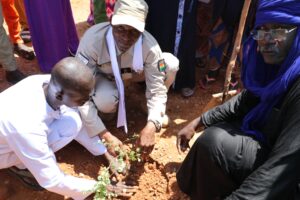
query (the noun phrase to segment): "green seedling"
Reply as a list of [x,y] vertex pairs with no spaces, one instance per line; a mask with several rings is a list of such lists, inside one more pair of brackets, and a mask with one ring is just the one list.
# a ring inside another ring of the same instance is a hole
[[141,162],[141,150],[140,148],[136,148],[134,152],[134,150],[130,150],[128,153],[129,160],[132,161],[136,161]]
[[[140,162],[141,160],[141,149],[139,148],[127,150],[123,149],[118,146],[117,146],[113,148],[115,149],[114,150],[117,154],[116,162],[112,162],[110,166],[111,168],[115,170],[119,173],[123,173],[123,172],[127,171],[127,166],[128,166],[125,161],[125,160],[134,161],[132,162],[136,161]],[[102,143],[108,148],[112,147],[110,146],[112,145],[108,143],[104,140],[102,140]],[[126,141],[132,140],[132,138],[131,138]]]
[[[127,166],[128,166],[125,161],[127,157],[129,161],[136,161],[140,162],[141,160],[141,149],[139,148],[127,150],[123,149],[118,146],[114,149],[116,153],[117,151],[118,157],[117,155],[116,163],[110,163],[109,167],[103,169],[98,177],[98,181],[96,185],[94,187],[93,192],[95,193],[94,198],[94,200],[104,200],[108,199],[109,200],[114,197],[116,197],[116,194],[107,190],[108,185],[112,184],[111,183],[110,178],[109,168],[111,168],[115,169],[118,173],[122,173],[128,170]],[[135,134],[132,137],[124,141],[124,143],[130,141],[135,140],[139,136]],[[111,144],[107,143],[104,139],[102,142],[107,148],[111,147]]]
[[93,191],[95,194],[93,199],[96,200],[102,200],[111,199],[112,197],[116,197],[116,194],[107,190],[108,185],[112,184],[111,183],[110,179],[109,168],[104,168],[101,172],[97,179],[98,179],[98,181],[94,187]]

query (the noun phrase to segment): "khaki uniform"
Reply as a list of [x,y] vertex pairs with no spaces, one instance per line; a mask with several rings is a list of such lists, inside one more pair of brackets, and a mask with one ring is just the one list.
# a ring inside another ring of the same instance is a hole
[[[116,112],[118,104],[118,92],[116,87],[106,40],[106,34],[110,26],[110,23],[101,23],[94,26],[87,30],[80,42],[76,55],[80,59],[102,77],[106,77],[106,79],[100,79],[100,83],[96,83],[95,92],[92,97],[94,102],[88,102],[80,109],[82,117],[90,135],[93,136],[101,132],[106,129],[101,119],[97,116],[97,107],[99,111],[106,113]],[[124,84],[126,86],[133,81],[141,81],[145,80],[146,84],[146,95],[148,111],[148,119],[162,123],[162,117],[164,116],[167,99],[167,88],[164,84],[166,80],[166,73],[170,71],[170,78],[174,78],[178,67],[171,69],[161,70],[160,64],[164,63],[161,50],[155,39],[146,30],[142,34],[143,41],[142,48],[142,54],[144,62],[144,69],[142,73],[137,73],[132,70],[133,52],[133,46],[122,55],[117,49],[117,58]]]
[[17,69],[16,60],[15,60],[11,44],[5,30],[3,26],[3,21],[4,23],[3,17],[1,1],[0,2],[0,63],[6,71],[13,71]]

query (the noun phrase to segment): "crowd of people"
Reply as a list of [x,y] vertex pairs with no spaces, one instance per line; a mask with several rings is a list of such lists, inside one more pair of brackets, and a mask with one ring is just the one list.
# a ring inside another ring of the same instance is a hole
[[[26,185],[35,190],[47,190],[76,199],[90,199],[96,181],[65,175],[57,165],[55,153],[73,140],[77,141],[95,156],[104,155],[108,162],[115,162],[118,147],[123,148],[122,142],[105,125],[106,121],[113,120],[116,115],[116,126],[128,131],[125,89],[136,83],[145,83],[145,97],[148,116],[145,124],[139,133],[137,144],[141,149],[144,156],[149,156],[155,144],[155,133],[168,126],[169,118],[166,111],[169,90],[179,91],[184,98],[193,96],[196,85],[196,65],[206,69],[200,80],[200,88],[205,89],[216,80],[222,67],[227,65],[244,1],[222,0],[174,0],[170,1],[142,0],[91,0],[88,22],[91,26],[79,41],[69,0],[40,1],[36,0],[0,0],[0,63],[5,71],[6,80],[14,85],[0,93],[0,169],[6,168],[20,178]],[[300,2],[296,0],[258,0],[251,3],[244,35],[242,52],[236,70],[231,79],[231,89],[237,89],[240,75],[244,89],[232,99],[202,114],[177,133],[177,146],[179,153],[189,150],[176,176],[179,188],[193,200],[283,199],[292,200],[300,199],[300,139],[298,131],[300,120],[298,113],[300,67]],[[40,70],[46,74],[26,76],[18,69],[14,53],[28,60],[37,58]],[[137,191],[136,187],[120,184],[112,186],[108,185],[108,189],[120,196],[127,196]],[[189,142],[199,129],[205,129],[190,149]],[[3,26],[4,19],[8,25],[9,38]],[[32,41],[32,47],[23,44]],[[26,116],[35,110],[31,117]],[[103,140],[111,145],[105,146]]]

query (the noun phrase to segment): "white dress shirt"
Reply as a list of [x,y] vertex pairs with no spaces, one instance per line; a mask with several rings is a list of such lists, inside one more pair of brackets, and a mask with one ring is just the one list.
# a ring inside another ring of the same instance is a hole
[[34,176],[42,187],[53,192],[76,199],[83,199],[92,193],[88,191],[94,187],[95,181],[66,175],[60,170],[57,164],[54,152],[62,148],[74,139],[86,147],[89,151],[95,155],[101,155],[106,151],[105,147],[101,143],[98,136],[90,138],[84,128],[77,110],[69,108],[65,106],[61,106],[59,110],[53,110],[46,101],[44,91],[42,85],[50,80],[50,75],[35,75],[26,78],[15,85],[0,93],[0,169],[15,166],[24,165]]

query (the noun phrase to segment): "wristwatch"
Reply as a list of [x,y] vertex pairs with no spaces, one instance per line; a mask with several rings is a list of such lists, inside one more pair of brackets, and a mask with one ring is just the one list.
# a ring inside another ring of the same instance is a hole
[[147,120],[151,122],[155,125],[156,131],[156,132],[160,132],[161,128],[161,125],[158,121],[154,120]]

